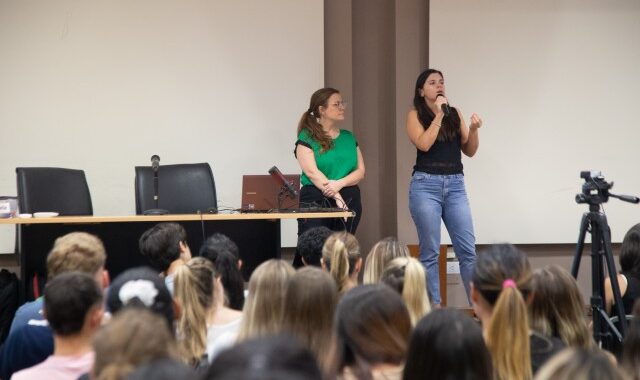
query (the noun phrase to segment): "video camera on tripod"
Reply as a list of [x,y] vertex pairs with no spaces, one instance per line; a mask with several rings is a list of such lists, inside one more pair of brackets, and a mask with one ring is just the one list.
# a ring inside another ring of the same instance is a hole
[[[612,249],[610,228],[605,214],[600,211],[600,205],[607,202],[610,196],[626,202],[635,203],[640,202],[638,197],[626,195],[616,195],[609,191],[613,186],[613,182],[607,182],[599,171],[582,171],[579,176],[586,181],[582,186],[582,192],[576,195],[575,199],[578,204],[589,204],[589,212],[584,213],[581,222],[580,231],[572,268],[572,275],[577,279],[578,272],[587,231],[592,234],[592,249],[591,257],[592,267],[592,294],[590,300],[593,322],[593,333],[595,341],[611,351],[615,351],[620,348],[625,335],[626,323],[626,317],[622,301]],[[605,275],[603,261],[606,263],[612,289],[615,308],[614,313],[618,320],[617,326],[610,319],[605,309],[604,290]]]

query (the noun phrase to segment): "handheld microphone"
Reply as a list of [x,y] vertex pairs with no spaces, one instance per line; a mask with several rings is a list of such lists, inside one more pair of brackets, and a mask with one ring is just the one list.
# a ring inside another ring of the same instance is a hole
[[[441,108],[443,112],[445,117],[450,115],[450,108],[448,103],[445,103],[441,105]],[[444,95],[442,94],[438,94],[436,98],[441,96],[444,97]]]
[[160,159],[161,158],[157,155],[153,155],[151,158],[151,165],[154,172],[157,172],[159,167]]
[[268,170],[269,173],[276,181],[280,183],[282,187],[286,189],[292,197],[296,197],[298,194],[298,192],[293,186],[284,176],[276,166],[274,166]]

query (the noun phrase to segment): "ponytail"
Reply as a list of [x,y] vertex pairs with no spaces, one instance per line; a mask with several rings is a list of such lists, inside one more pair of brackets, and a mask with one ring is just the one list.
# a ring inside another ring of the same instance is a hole
[[174,289],[176,299],[180,302],[182,309],[182,314],[178,323],[178,347],[182,358],[187,364],[197,365],[206,351],[207,321],[208,310],[213,306],[213,283],[215,279],[215,274],[212,263],[206,259],[198,257],[191,260],[185,265],[180,266],[176,271]]
[[339,91],[333,88],[322,88],[313,93],[311,97],[309,109],[303,113],[298,124],[297,131],[298,136],[303,130],[308,132],[309,136],[320,144],[321,148],[321,152],[325,152],[333,147],[333,139],[324,131],[322,125],[317,121],[320,117],[320,107],[328,107],[328,99],[334,94],[339,93]]
[[423,317],[431,311],[431,307],[428,296],[426,281],[426,273],[421,263],[417,260],[411,257],[401,257],[391,260],[381,275],[380,281],[391,287],[401,294],[404,302],[409,311],[412,327]]
[[[528,380],[532,379],[528,314],[527,307],[523,295],[513,280],[507,278],[494,306],[492,316],[487,329],[487,346],[492,354],[494,367],[500,380],[519,379]],[[505,330],[505,326],[509,326],[509,331]]]
[[331,255],[329,267],[329,272],[335,281],[337,285],[339,293],[343,293],[346,284],[349,278],[350,268],[347,249],[343,241],[336,238],[331,249]]

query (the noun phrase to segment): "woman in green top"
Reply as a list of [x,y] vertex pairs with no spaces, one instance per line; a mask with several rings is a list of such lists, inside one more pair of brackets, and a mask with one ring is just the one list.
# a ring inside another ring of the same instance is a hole
[[[309,109],[303,114],[297,128],[298,138],[296,142],[295,155],[302,169],[300,199],[300,207],[337,207],[354,211],[356,216],[346,220],[333,218],[313,219],[298,219],[298,236],[312,227],[325,226],[335,231],[346,230],[351,233],[355,233],[362,211],[359,187],[357,185],[364,177],[365,170],[362,153],[353,134],[349,131],[338,128],[338,123],[344,120],[345,104],[338,90],[331,88],[324,88],[316,91],[311,97]],[[293,265],[302,264],[297,255]]]

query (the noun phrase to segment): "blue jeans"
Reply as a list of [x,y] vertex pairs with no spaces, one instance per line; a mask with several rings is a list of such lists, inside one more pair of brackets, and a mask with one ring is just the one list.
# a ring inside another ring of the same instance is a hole
[[439,273],[438,265],[441,227],[441,218],[444,223],[451,238],[452,244],[460,265],[460,271],[467,296],[469,298],[469,284],[476,260],[475,245],[475,240],[471,213],[465,187],[463,174],[445,175],[437,175],[416,171],[412,178],[409,189],[409,208],[417,230],[420,246],[420,260],[427,270],[427,280],[431,301],[435,304],[440,304]]

